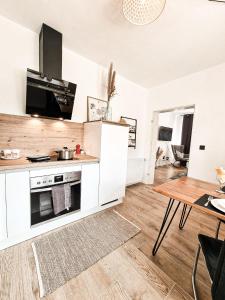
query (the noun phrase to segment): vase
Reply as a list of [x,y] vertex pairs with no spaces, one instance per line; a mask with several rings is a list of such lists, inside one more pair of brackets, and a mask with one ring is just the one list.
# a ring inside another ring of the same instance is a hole
[[112,121],[112,108],[110,104],[110,101],[108,101],[106,115],[106,120],[108,121]]

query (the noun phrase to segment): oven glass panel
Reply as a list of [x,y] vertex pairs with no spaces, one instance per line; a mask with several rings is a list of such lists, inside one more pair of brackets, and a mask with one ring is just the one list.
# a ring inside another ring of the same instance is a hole
[[31,195],[31,225],[34,225],[54,218],[71,212],[74,211],[80,210],[80,201],[81,185],[80,183],[71,186],[71,206],[69,210],[65,210],[56,215],[54,213],[52,197],[52,192],[50,191],[32,192]]

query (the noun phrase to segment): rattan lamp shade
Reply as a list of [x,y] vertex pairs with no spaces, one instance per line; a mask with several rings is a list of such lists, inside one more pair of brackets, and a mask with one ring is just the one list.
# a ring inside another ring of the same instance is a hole
[[123,12],[126,19],[130,22],[136,25],[145,25],[150,23],[156,20],[161,14],[165,6],[166,0],[123,0]]

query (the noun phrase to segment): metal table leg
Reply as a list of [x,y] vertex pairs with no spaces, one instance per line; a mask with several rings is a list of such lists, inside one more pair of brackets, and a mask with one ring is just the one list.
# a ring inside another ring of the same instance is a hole
[[184,227],[191,211],[192,209],[192,207],[190,207],[188,213],[186,214],[187,207],[188,207],[186,203],[185,205],[184,203],[183,208],[180,221],[179,225],[179,229],[182,230]]
[[[171,210],[175,201],[174,199],[170,199],[166,210],[165,215],[163,219],[161,227],[156,241],[153,248],[152,253],[153,256],[155,256],[166,234],[173,220],[180,205],[180,202],[178,202],[178,203],[169,221],[168,220],[168,225],[166,226],[167,221],[169,217]],[[165,231],[164,229],[165,226]]]
[[194,297],[195,300],[198,300],[198,298],[196,286],[196,275],[198,263],[200,251],[201,249],[200,245],[199,245],[197,250],[196,253],[195,258],[194,265],[192,273],[192,285],[193,289]]

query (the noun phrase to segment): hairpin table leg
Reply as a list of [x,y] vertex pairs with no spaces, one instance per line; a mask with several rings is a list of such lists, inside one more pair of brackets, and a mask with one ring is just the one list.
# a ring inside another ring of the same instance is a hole
[[184,203],[183,208],[180,221],[179,225],[179,229],[182,230],[184,227],[191,211],[192,209],[192,207],[190,207],[187,214],[186,213],[187,208],[187,204],[185,204]]
[[[152,253],[153,256],[156,255],[157,252],[168,230],[173,220],[180,205],[180,203],[179,201],[169,221],[168,222],[167,227],[166,224],[168,219],[172,208],[175,201],[174,199],[170,199],[164,216],[159,233],[153,248]],[[165,226],[165,231],[164,229]]]

